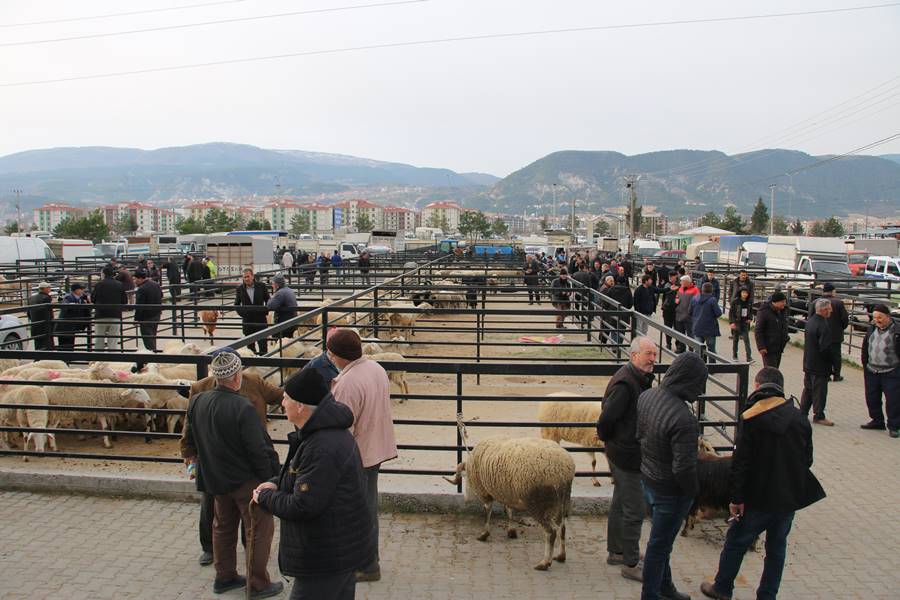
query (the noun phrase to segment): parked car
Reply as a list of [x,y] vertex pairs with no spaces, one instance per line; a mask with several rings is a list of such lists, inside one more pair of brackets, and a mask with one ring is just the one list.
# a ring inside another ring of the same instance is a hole
[[660,250],[654,253],[653,256],[659,258],[684,259],[686,256],[686,250],[672,249],[668,250]]
[[866,261],[864,274],[866,278],[880,280],[877,287],[887,287],[888,284],[880,282],[892,282],[890,285],[895,288],[900,288],[900,257],[880,256],[870,256]]
[[18,318],[12,315],[4,315],[0,317],[0,349],[9,350],[30,350],[33,348],[31,341],[22,341],[29,337],[26,327]]
[[866,264],[871,252],[863,250],[852,250],[848,252],[848,263],[852,276],[862,276],[864,273]]

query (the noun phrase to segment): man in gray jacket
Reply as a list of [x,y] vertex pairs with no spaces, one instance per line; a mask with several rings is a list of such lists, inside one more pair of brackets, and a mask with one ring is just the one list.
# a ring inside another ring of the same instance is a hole
[[[285,278],[283,274],[276,274],[273,280],[274,293],[267,302],[267,308],[274,313],[274,323],[277,324],[291,319],[297,316],[298,310],[298,306],[295,293],[291,288],[287,286]],[[296,327],[281,331],[278,337],[293,337]]]
[[641,451],[641,473],[645,497],[652,510],[651,529],[645,552],[641,600],[690,600],[689,596],[678,591],[673,582],[669,561],[672,548],[679,530],[698,492],[697,459],[698,422],[689,406],[704,392],[708,371],[704,361],[695,352],[686,352],[679,355],[669,367],[659,387],[645,391],[640,395],[637,405],[637,436]]
[[832,426],[835,424],[825,417],[825,407],[827,395],[828,382],[833,371],[833,365],[831,353],[832,333],[829,321],[833,309],[830,299],[821,298],[815,301],[815,314],[808,318],[804,331],[804,350],[803,357],[804,387],[801,397],[800,410],[806,416],[813,411],[813,423],[824,426]]

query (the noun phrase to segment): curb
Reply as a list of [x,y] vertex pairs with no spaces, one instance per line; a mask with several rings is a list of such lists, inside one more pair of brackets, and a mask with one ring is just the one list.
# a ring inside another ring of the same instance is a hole
[[[66,472],[9,470],[0,470],[0,491],[24,491],[51,494],[71,494],[163,500],[181,502],[200,502],[201,497],[193,482],[184,479],[108,476]],[[379,494],[379,506],[383,512],[416,513],[484,514],[481,505],[476,502],[465,502],[463,494],[453,493],[403,492],[382,490]],[[572,500],[572,515],[604,515],[608,513],[611,497],[600,497],[574,496]],[[494,512],[502,512],[502,505],[495,503]]]

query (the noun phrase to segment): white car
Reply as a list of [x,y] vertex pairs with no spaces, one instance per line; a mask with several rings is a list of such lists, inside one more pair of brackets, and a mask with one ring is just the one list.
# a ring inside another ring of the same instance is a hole
[[12,315],[4,315],[0,317],[0,349],[9,350],[28,350],[32,349],[33,345],[30,341],[22,341],[29,337],[26,327],[18,318]]

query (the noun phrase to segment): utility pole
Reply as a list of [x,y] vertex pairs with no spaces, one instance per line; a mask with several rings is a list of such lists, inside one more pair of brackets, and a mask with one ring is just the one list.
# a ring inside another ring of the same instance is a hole
[[17,232],[21,232],[21,222],[20,199],[21,189],[14,189],[13,191],[16,196],[16,226]]
[[554,227],[556,226],[557,214],[557,184],[553,182],[552,186],[553,194],[553,203],[554,201],[553,210],[553,217]]
[[576,234],[576,200],[574,196],[572,200],[571,217],[571,240],[572,244],[575,244],[577,239]]
[[771,207],[770,212],[770,236],[774,234],[774,227],[775,213],[774,209],[775,195],[775,184],[772,184],[769,186],[771,199],[770,200]]
[[635,215],[637,198],[636,197],[636,183],[640,177],[639,176],[626,176],[626,187],[629,191],[629,235],[628,252],[630,253],[633,248],[635,237]]

